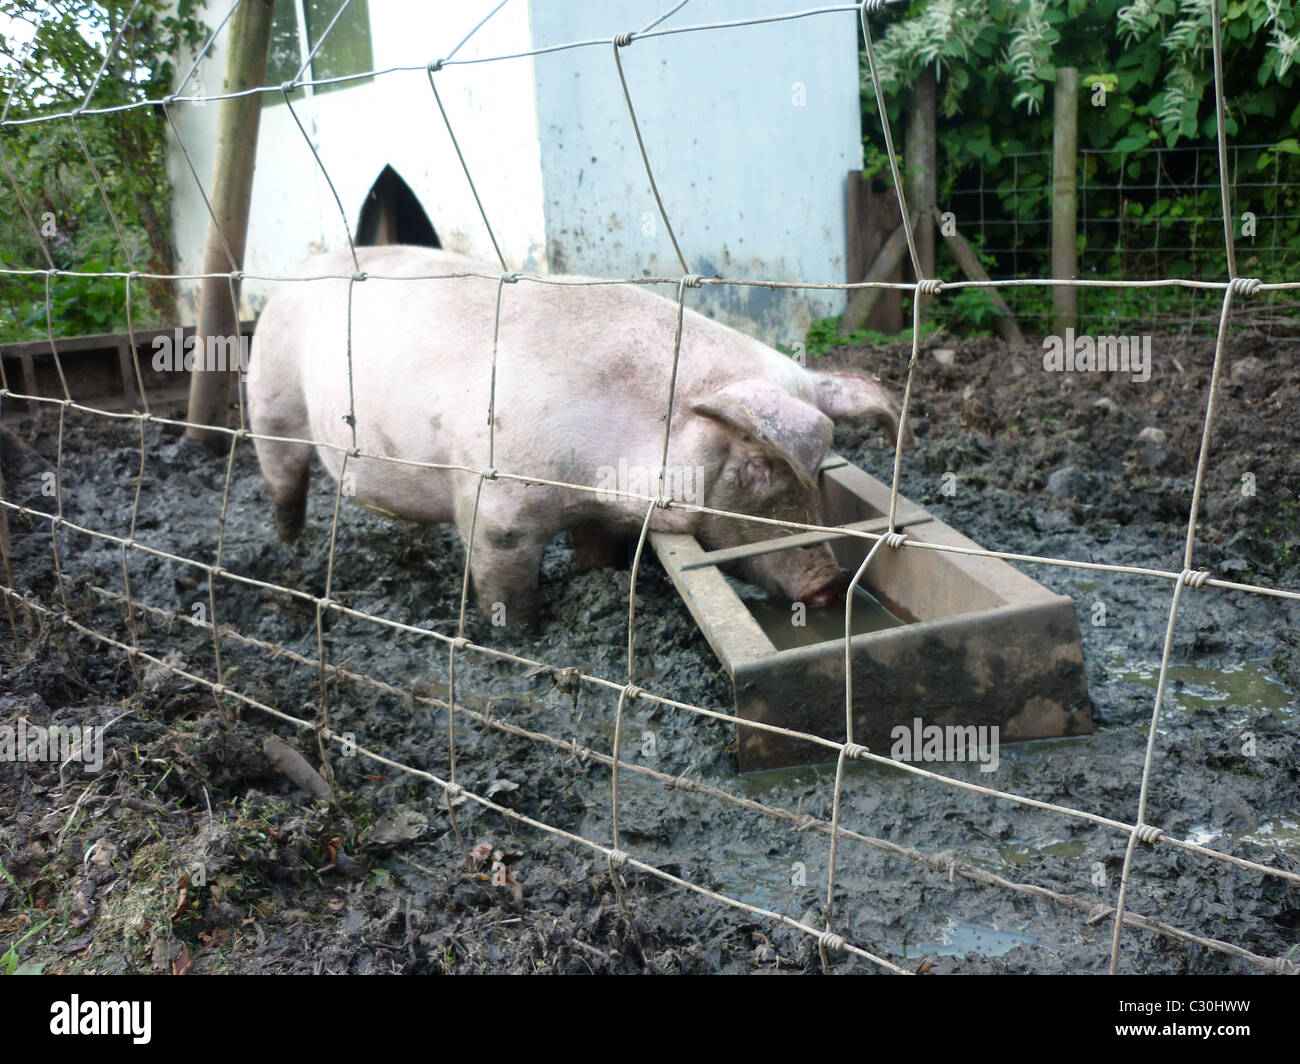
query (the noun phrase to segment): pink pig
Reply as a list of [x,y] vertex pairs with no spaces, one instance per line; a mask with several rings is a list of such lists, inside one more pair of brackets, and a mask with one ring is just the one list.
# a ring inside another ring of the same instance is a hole
[[[542,552],[555,535],[571,529],[580,565],[610,560],[610,544],[640,531],[648,503],[611,494],[610,489],[657,495],[677,312],[675,302],[636,285],[581,285],[520,281],[502,291],[495,388],[495,468],[503,472],[606,489],[599,494],[498,478],[483,483],[471,562],[471,576],[483,612],[503,609],[510,620],[529,620],[540,603],[538,580]],[[807,523],[821,523],[817,472],[832,443],[832,419],[870,420],[897,435],[899,409],[880,387],[861,375],[813,372],[755,340],[689,310],[685,310],[666,471],[668,489],[677,499],[723,510]],[[360,452],[480,470],[488,466],[488,417],[498,270],[454,254],[417,247],[385,246],[357,250],[366,279],[353,285],[351,376]],[[346,348],[348,281],[331,279],[284,283],[268,302],[257,326],[248,392],[251,429],[256,433],[352,447]],[[467,543],[479,475],[352,457],[343,489],[358,503],[393,517],[418,522],[454,522]],[[764,554],[738,563],[738,574],[768,591],[813,605],[826,605],[842,594],[846,579],[827,545]],[[312,445],[257,440],[256,447],[281,539],[295,539],[304,525]],[[695,534],[709,550],[772,538],[781,532],[772,526],[674,508],[655,509],[651,529]],[[352,259],[346,250],[312,257],[295,276],[351,275]],[[344,461],[340,451],[321,446],[320,459],[337,481]],[[381,279],[471,272],[492,276],[412,280]]]

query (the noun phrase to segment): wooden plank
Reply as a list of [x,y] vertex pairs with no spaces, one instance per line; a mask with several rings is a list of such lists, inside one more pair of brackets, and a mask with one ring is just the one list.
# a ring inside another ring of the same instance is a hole
[[[872,254],[882,246],[888,234],[902,223],[902,215],[897,196],[890,181],[877,190],[874,180],[867,183],[868,206],[869,216],[872,220],[872,234],[876,242]],[[904,327],[902,300],[903,293],[898,290],[885,290],[881,294],[874,309],[865,322],[866,328],[891,335],[899,333]],[[900,284],[903,280],[903,269],[901,264],[883,280]]]
[[[876,283],[888,282],[898,274],[907,255],[906,231],[901,223],[883,244],[879,253],[861,282]],[[886,294],[900,295],[899,291],[876,288],[850,290],[848,307],[841,320],[837,335],[843,337],[864,326],[870,320]],[[919,213],[914,216],[914,227],[921,217]]]
[[[951,234],[944,232],[941,213],[936,205],[931,212],[936,225],[940,230],[954,258],[970,280],[986,282],[990,280],[974,250],[955,228]],[[1012,311],[1000,293],[996,288],[982,289],[990,298],[997,312],[994,324],[999,335],[1008,342],[1022,347],[1024,339]]]
[[[131,333],[119,332],[73,336],[55,336],[55,342],[60,354],[99,350],[114,351],[123,340],[129,343]],[[51,358],[50,341],[47,337],[36,340],[0,344],[0,353],[10,356],[22,357]],[[174,334],[175,325],[156,328],[135,328],[135,338],[139,348],[151,347],[156,336]],[[257,319],[248,319],[240,323],[241,333],[252,336]],[[184,335],[193,335],[194,326],[184,326]]]
[[120,376],[123,396],[129,401],[134,401],[136,388],[135,389],[134,370],[129,336],[120,339],[117,348]]
[[[901,225],[901,213],[892,187],[880,192],[875,190],[876,177],[863,179],[861,171],[849,171],[846,180],[846,214],[848,229],[848,280],[853,283],[869,280],[902,282],[901,255],[891,270],[884,270],[874,277],[869,274],[888,238]],[[864,293],[850,292],[848,305],[842,320],[839,335],[843,336],[857,328],[864,327],[889,334],[896,333],[902,328],[901,292],[894,290],[877,290],[869,296],[870,305],[865,312],[863,306]]]
[[693,535],[651,532],[649,536],[653,549],[704,636],[728,672],[733,674],[738,664],[770,656],[776,650],[756,619],[745,606],[715,566],[699,567],[698,560],[703,552]]
[[[682,566],[687,570],[724,565],[740,560],[789,549],[814,546],[844,538],[844,533],[810,531],[703,553],[695,560]],[[896,523],[898,529],[931,521],[933,517],[912,503],[900,505]],[[885,532],[889,527],[887,515],[838,526],[850,531],[873,533]]]

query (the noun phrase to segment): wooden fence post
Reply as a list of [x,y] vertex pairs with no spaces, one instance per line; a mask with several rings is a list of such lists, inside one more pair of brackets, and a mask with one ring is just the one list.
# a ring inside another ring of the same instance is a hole
[[[210,204],[216,221],[209,217],[203,273],[224,273],[242,269],[263,96],[257,93],[221,101]],[[234,92],[265,84],[269,57],[273,8],[272,0],[244,0],[231,21],[226,76],[223,92]],[[195,355],[208,355],[212,337],[234,337],[233,351],[240,352],[239,282],[223,277],[209,277],[201,281]],[[191,376],[188,420],[198,425],[227,426],[230,388],[236,374],[228,370],[205,370],[197,363]],[[226,435],[190,426],[185,435],[215,448],[228,445]],[[229,243],[229,256],[220,235]]]
[[[1053,169],[1051,244],[1052,275],[1056,279],[1069,279],[1077,276],[1077,145],[1079,77],[1077,67],[1057,67],[1054,100]],[[1078,323],[1078,289],[1073,286],[1057,286],[1052,288],[1055,334],[1062,337],[1067,328],[1073,329]]]
[[[913,84],[911,113],[907,123],[905,141],[905,183],[909,214],[921,214],[921,224],[913,232],[922,271],[927,279],[935,277],[935,234],[930,215],[937,198],[936,84],[933,68],[927,65]],[[927,320],[932,309],[934,296],[919,296],[921,303],[921,321]]]

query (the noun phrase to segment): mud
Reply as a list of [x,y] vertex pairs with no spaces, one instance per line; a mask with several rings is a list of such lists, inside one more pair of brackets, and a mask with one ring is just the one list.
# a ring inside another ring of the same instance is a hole
[[[16,610],[17,639],[0,617],[0,724],[108,724],[99,773],[47,763],[0,762],[0,952],[25,935],[17,959],[46,971],[337,972],[821,972],[810,937],[625,867],[616,889],[606,862],[590,849],[462,800],[451,824],[440,787],[365,758],[332,752],[333,799],[319,802],[269,765],[262,743],[277,734],[321,768],[312,736],[158,667],[133,670],[123,652]],[[1039,350],[937,336],[921,351],[912,400],[918,446],[903,459],[902,492],[981,544],[1010,551],[1179,570],[1213,346],[1157,337],[1151,380],[1044,373]],[[1170,697],[1160,725],[1148,819],[1169,834],[1281,868],[1300,870],[1299,603],[1207,588],[1186,591],[1175,631]],[[1112,926],[1053,903],[974,882],[853,841],[839,848],[834,928],[847,939],[909,968],[928,955],[936,972],[1103,972]],[[963,764],[931,766],[956,777],[1129,821],[1135,814],[1156,673],[1173,591],[1170,582],[1046,566],[1020,566],[1046,586],[1075,597],[1097,730],[1092,737],[1004,746],[996,774]],[[146,426],[135,541],[201,563],[198,567],[131,549],[125,555],[132,596],[175,617],[135,616],[139,647],[199,676],[217,676],[212,636],[194,617],[317,660],[316,612],[310,603],[219,577],[209,602],[227,461],[206,456],[166,426]],[[354,506],[341,508],[332,576],[328,562],[335,484],[316,469],[304,542],[278,545],[250,445],[235,452],[220,566],[230,572],[320,595],[405,624],[455,634],[464,554],[451,529],[396,525]],[[1300,472],[1292,428],[1300,387],[1293,346],[1239,336],[1226,351],[1193,564],[1229,579],[1300,588]],[[851,766],[841,822],[859,832],[1102,905],[1114,902],[1126,835],[866,764]],[[622,771],[618,814],[624,851],[706,888],[820,925],[828,864],[827,837],[785,821]],[[326,687],[330,726],[391,759],[448,777],[448,717],[414,697],[447,694],[448,650],[429,638],[329,612],[322,622],[326,660],[393,685],[402,695],[341,679]],[[1300,891],[1286,882],[1159,846],[1136,853],[1130,909],[1273,958],[1298,951]],[[567,747],[503,733],[458,716],[456,781],[518,813],[606,845],[612,841],[609,769]],[[577,572],[565,539],[549,548],[542,571],[546,605],[536,633],[495,628],[471,609],[466,636],[535,659],[626,682],[628,569]],[[638,700],[624,719],[624,759],[806,816],[829,818],[832,772],[823,767],[739,778],[727,724]],[[588,684],[576,694],[521,666],[466,655],[455,666],[458,698],[504,723],[605,752],[613,742],[615,694]],[[636,683],[678,700],[729,711],[730,684],[652,557],[637,578]],[[127,537],[141,455],[138,427],[68,411],[62,454],[62,515],[79,525]],[[130,644],[121,596],[125,577],[119,545],[64,530],[57,551],[69,608],[84,626]],[[222,682],[284,712],[315,720],[321,699],[318,668],[221,638]],[[55,509],[42,487],[58,467],[57,415],[6,433],[0,448],[7,499],[36,510]],[[1254,972],[1248,962],[1148,931],[1127,931],[1123,972]],[[10,515],[16,585],[42,604],[61,602],[48,523]],[[868,369],[901,391],[908,347],[839,351],[826,362]],[[840,431],[838,451],[888,481],[893,451],[875,432]],[[835,971],[875,970],[845,953],[830,954]]]

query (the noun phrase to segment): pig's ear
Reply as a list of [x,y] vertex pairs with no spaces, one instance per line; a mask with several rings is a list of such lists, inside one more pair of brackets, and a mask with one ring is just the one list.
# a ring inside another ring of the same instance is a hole
[[[897,439],[900,413],[898,405],[872,380],[858,374],[809,372],[816,390],[816,404],[821,411],[834,420],[868,420],[882,427],[892,439]],[[904,444],[911,447],[914,442],[910,425],[904,431]]]
[[818,470],[833,441],[833,425],[829,418],[814,406],[792,395],[783,389],[762,380],[744,380],[730,384],[704,399],[691,403],[694,412],[718,419],[739,432],[752,438],[763,452],[788,464],[805,484],[814,486]]

